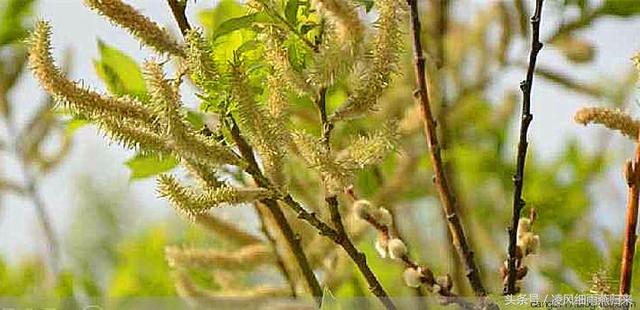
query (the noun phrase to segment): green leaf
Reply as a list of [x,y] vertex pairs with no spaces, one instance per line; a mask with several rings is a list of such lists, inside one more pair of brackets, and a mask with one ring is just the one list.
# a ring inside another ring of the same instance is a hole
[[374,4],[374,0],[357,0],[360,4],[364,6],[367,13],[373,8]]
[[66,122],[65,127],[65,135],[70,136],[71,136],[79,129],[91,123],[87,120],[76,118],[74,118]]
[[206,10],[203,10],[198,13],[198,18],[200,22],[206,30],[208,34],[211,34],[213,30],[218,28],[223,22],[229,19],[239,17],[245,14],[245,9],[239,4],[233,0],[221,0],[215,8]]
[[204,127],[203,114],[204,113],[189,110],[186,115],[187,119],[187,121],[193,125],[193,127],[199,129]]
[[623,17],[629,17],[636,14],[640,14],[640,6],[637,1],[610,0],[607,0],[600,8],[601,12],[606,15],[611,15]]
[[131,171],[130,179],[133,180],[145,178],[169,171],[178,165],[178,160],[172,156],[162,156],[155,154],[137,154],[125,163]]
[[286,2],[285,11],[285,16],[287,21],[291,24],[295,26],[297,25],[297,13],[299,5],[299,1],[297,0],[290,0]]
[[33,9],[34,0],[4,0],[0,2],[0,46],[13,43],[23,39],[28,33],[27,25],[30,24],[27,20]]
[[94,65],[96,72],[102,81],[106,84],[107,88],[112,94],[120,96],[125,95],[129,95],[145,101],[148,96],[142,72],[136,62],[129,56],[115,48],[108,45],[102,41],[98,39],[98,47],[100,55],[100,59],[94,61]]
[[212,39],[214,40],[219,37],[223,36],[234,31],[251,27],[256,20],[260,13],[255,13],[253,14],[247,15],[227,20],[218,26],[214,32]]

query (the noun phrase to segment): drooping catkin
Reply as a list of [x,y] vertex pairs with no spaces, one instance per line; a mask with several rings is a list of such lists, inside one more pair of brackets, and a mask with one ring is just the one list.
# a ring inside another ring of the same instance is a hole
[[293,141],[296,149],[299,154],[304,160],[308,166],[317,170],[321,176],[326,189],[330,193],[340,193],[349,183],[351,173],[347,168],[340,165],[326,148],[313,136],[303,131],[297,131],[292,134]]
[[197,86],[206,91],[210,91],[213,89],[216,82],[220,77],[218,70],[214,61],[212,48],[199,30],[194,29],[189,31],[186,37],[186,57],[187,63],[192,79]]
[[193,162],[213,167],[225,164],[240,165],[240,163],[236,156],[226,147],[217,142],[197,133],[186,120],[181,109],[181,103],[179,94],[177,88],[170,81],[166,80],[161,66],[154,62],[146,62],[144,65],[144,71],[149,92],[151,96],[151,104],[157,109],[161,109],[163,116],[163,125],[166,133],[174,142],[177,154]]
[[273,260],[273,255],[269,247],[261,244],[255,245],[248,245],[238,250],[233,252],[208,249],[186,248],[167,247],[165,251],[166,258],[171,266],[188,267],[196,267],[211,268],[227,270],[250,270]]
[[348,98],[346,103],[334,113],[333,118],[337,120],[358,117],[375,107],[382,91],[388,87],[392,74],[398,70],[397,66],[402,48],[402,35],[401,26],[404,22],[404,2],[392,0],[379,0],[374,2],[379,14],[375,25],[377,32],[371,44],[366,58],[361,65],[357,78],[353,94]]
[[592,123],[600,124],[610,129],[619,131],[624,135],[635,141],[638,139],[638,133],[640,126],[640,121],[634,119],[626,113],[617,109],[614,109],[602,107],[586,107],[578,109],[573,119],[578,123],[585,125]]
[[82,87],[76,82],[71,81],[65,78],[63,73],[55,64],[52,56],[50,39],[51,33],[51,28],[47,21],[38,21],[28,43],[29,47],[29,66],[42,87],[60,103],[75,112],[79,112],[91,118],[117,117],[125,118],[143,123],[152,123],[156,117],[147,109],[135,99],[127,97],[115,98],[102,95]]
[[106,17],[114,23],[128,30],[131,34],[139,39],[142,43],[153,48],[160,53],[168,53],[177,56],[183,56],[184,52],[177,42],[171,36],[167,31],[151,20],[139,12],[133,7],[119,0],[84,0],[86,5],[100,14]]
[[212,215],[206,213],[204,214],[199,214],[194,216],[194,222],[211,231],[239,245],[246,245],[262,243],[261,239],[254,235],[241,229],[235,225],[229,222]]
[[[281,118],[272,118],[256,100],[253,92],[249,83],[249,78],[241,64],[234,64],[232,67],[231,80],[231,94],[233,99],[237,104],[237,109],[239,116],[240,125],[252,144],[257,150],[260,155],[265,172],[268,178],[277,186],[282,189],[286,184],[286,180],[283,172],[284,158],[286,154],[286,148],[290,143],[289,133],[286,122]],[[269,92],[277,92],[282,91],[277,89],[270,89]]]
[[201,192],[197,192],[192,188],[182,185],[172,176],[165,174],[158,176],[158,185],[157,189],[161,197],[168,199],[180,214],[181,213],[193,221],[195,216],[202,214],[210,209],[225,203],[233,205],[233,204],[248,203],[265,198],[269,197],[269,191],[261,188],[234,188],[226,185],[216,188],[207,188]]
[[314,61],[309,70],[309,80],[312,85],[319,87],[327,87],[333,84],[338,77],[352,68],[356,57],[360,53],[363,40],[364,31],[364,27],[355,6],[347,0],[316,0],[312,2],[316,8],[325,16],[327,21],[323,35],[323,39],[318,52],[314,57]]
[[395,147],[397,136],[397,123],[384,124],[381,129],[374,132],[368,137],[361,137],[354,141],[345,149],[337,155],[337,160],[345,167],[352,170],[361,169],[367,166],[379,164]]

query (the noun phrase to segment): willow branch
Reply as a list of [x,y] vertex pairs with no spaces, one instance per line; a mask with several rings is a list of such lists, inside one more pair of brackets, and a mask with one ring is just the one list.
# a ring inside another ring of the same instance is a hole
[[261,224],[261,229],[264,235],[269,241],[273,249],[276,260],[275,261],[278,268],[280,272],[287,282],[289,286],[291,297],[296,298],[297,296],[296,290],[296,286],[292,275],[291,275],[286,267],[285,261],[283,256],[280,252],[277,245],[278,243],[276,237],[269,230],[267,226],[266,216],[265,216],[260,208],[256,207],[257,212],[259,213],[259,217]]
[[478,268],[474,260],[473,253],[470,247],[461,222],[458,213],[456,202],[450,186],[447,180],[441,156],[441,148],[439,144],[436,129],[436,124],[431,110],[425,75],[425,59],[423,55],[420,35],[421,29],[417,0],[406,0],[410,7],[411,25],[411,29],[413,40],[416,81],[417,87],[415,94],[421,109],[421,115],[427,142],[430,150],[431,159],[435,176],[435,182],[444,213],[448,221],[448,226],[452,236],[454,245],[466,268],[466,274],[472,288],[477,296],[486,296],[486,292],[481,279]]
[[638,211],[640,191],[640,140],[636,146],[635,157],[633,162],[627,161],[625,168],[625,176],[628,188],[628,197],[625,224],[625,235],[622,254],[619,290],[619,294],[628,294],[630,293],[636,240],[637,240],[636,230],[638,218]]
[[185,36],[191,28],[185,13],[186,9],[186,0],[181,1],[179,0],[167,0],[170,7],[173,15],[176,21],[183,36]]
[[[301,270],[307,285],[318,306],[321,306],[323,292],[304,252],[300,243],[300,237],[294,233],[286,219],[276,200],[270,199],[263,199],[261,202],[266,205],[286,240]],[[251,147],[242,136],[238,127],[232,117],[232,123],[230,129],[232,137],[239,149],[242,156],[249,165],[247,172],[252,175],[259,186],[267,188],[271,187],[269,181],[262,175],[254,155]]]
[[516,167],[516,172],[513,178],[514,185],[513,210],[511,225],[508,229],[509,236],[508,257],[508,274],[503,293],[507,295],[516,293],[516,283],[517,269],[516,265],[517,255],[517,229],[521,211],[526,204],[522,197],[525,164],[528,145],[527,138],[528,129],[533,117],[530,111],[531,103],[531,91],[537,56],[543,45],[539,40],[539,32],[543,0],[536,0],[536,6],[534,14],[531,20],[532,29],[531,48],[529,56],[529,63],[525,80],[520,83],[520,88],[523,94],[522,110],[520,128]]
[[355,247],[345,230],[339,210],[339,205],[336,195],[325,198],[331,215],[331,219],[336,231],[336,241],[347,253],[356,264],[359,270],[365,278],[369,286],[369,290],[380,300],[387,309],[396,309],[394,304],[380,283],[375,275],[369,267],[366,260],[366,256]]

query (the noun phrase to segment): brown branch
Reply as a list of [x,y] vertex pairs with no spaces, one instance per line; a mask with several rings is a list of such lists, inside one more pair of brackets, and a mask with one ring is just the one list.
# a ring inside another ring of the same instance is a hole
[[443,210],[448,221],[448,226],[453,238],[453,242],[458,253],[465,265],[467,277],[470,283],[472,288],[477,296],[486,296],[486,292],[481,279],[478,268],[473,257],[473,252],[470,248],[459,217],[455,200],[447,179],[441,156],[441,151],[436,130],[436,124],[432,114],[428,94],[425,75],[425,59],[423,55],[420,35],[421,29],[417,0],[406,0],[410,8],[410,14],[412,23],[411,28],[413,40],[416,82],[418,88],[415,93],[421,108],[421,115],[428,146],[430,150],[431,159],[435,176],[435,182],[439,195]]
[[276,237],[268,230],[267,224],[266,217],[263,212],[262,209],[256,206],[256,209],[260,216],[259,217],[261,224],[261,229],[264,235],[269,241],[273,249],[276,260],[275,261],[278,269],[289,285],[291,297],[296,298],[297,296],[296,290],[296,286],[293,278],[286,267],[283,256],[279,251],[277,244],[278,244]]
[[355,247],[345,230],[339,210],[339,205],[336,195],[325,198],[331,215],[331,219],[336,231],[336,242],[343,248],[356,264],[358,268],[366,280],[369,285],[369,289],[383,304],[388,309],[396,309],[394,304],[380,283],[375,275],[369,267],[366,260],[366,256]]
[[[266,205],[286,240],[301,270],[307,285],[318,306],[321,306],[323,292],[303,250],[301,245],[299,236],[295,234],[286,219],[276,200],[272,199],[264,199],[260,201]],[[232,137],[244,159],[249,165],[247,172],[252,175],[259,186],[267,188],[271,188],[269,181],[262,175],[254,155],[251,147],[242,136],[235,120],[231,118],[232,124],[229,126]]]
[[176,21],[183,36],[184,36],[192,29],[185,14],[186,6],[186,0],[181,1],[179,0],[166,0],[170,7],[173,15]]
[[542,49],[543,44],[539,40],[539,32],[543,0],[536,0],[536,6],[534,14],[531,20],[532,29],[531,48],[529,56],[529,63],[525,80],[520,83],[520,88],[523,94],[522,112],[517,157],[516,172],[513,178],[514,185],[513,210],[511,225],[508,229],[509,236],[508,255],[508,274],[506,283],[503,292],[505,295],[514,294],[516,291],[517,269],[516,263],[517,259],[517,229],[521,211],[525,205],[525,201],[522,198],[523,185],[525,164],[528,144],[527,139],[527,135],[528,129],[533,117],[530,111],[531,103],[531,91],[533,83],[533,79],[538,52]]
[[625,235],[622,254],[620,279],[619,294],[629,294],[631,287],[633,260],[635,252],[635,246],[637,238],[636,231],[638,216],[638,210],[640,191],[640,140],[636,146],[635,157],[633,162],[627,161],[625,168],[625,176],[628,187],[628,197],[625,223]]

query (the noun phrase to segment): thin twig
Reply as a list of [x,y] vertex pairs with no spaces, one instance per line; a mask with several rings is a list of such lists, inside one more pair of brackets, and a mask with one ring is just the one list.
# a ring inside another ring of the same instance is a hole
[[473,252],[470,248],[461,222],[459,218],[455,198],[448,183],[441,156],[441,151],[436,130],[436,124],[432,114],[428,94],[425,75],[425,59],[423,55],[420,35],[421,29],[417,0],[406,0],[410,8],[410,14],[412,23],[411,28],[413,40],[416,82],[418,88],[415,93],[420,105],[425,134],[430,151],[431,159],[435,176],[434,180],[436,185],[445,215],[448,221],[448,226],[453,238],[453,242],[461,259],[465,263],[466,274],[472,288],[477,296],[486,296],[486,292],[481,279],[478,268],[473,257]]
[[[318,306],[321,306],[323,292],[318,281],[300,244],[300,237],[294,233],[276,200],[272,199],[264,199],[260,201],[266,205],[286,240],[301,270],[307,285]],[[267,188],[271,187],[267,179],[262,175],[252,150],[250,146],[241,134],[238,126],[233,118],[231,118],[232,123],[229,127],[233,139],[241,152],[242,156],[249,165],[247,172],[252,175],[259,186]]]
[[39,193],[37,180],[18,144],[18,130],[13,118],[9,113],[5,117],[8,133],[14,139],[12,144],[22,174],[24,178],[26,195],[31,201],[35,208],[37,217],[45,236],[47,246],[49,253],[47,257],[48,264],[54,279],[61,272],[59,245],[48,214],[43,200]]
[[[346,231],[342,222],[337,196],[334,194],[325,197],[331,216],[331,220],[335,228],[334,231],[335,236],[334,241],[344,249],[357,266],[360,271],[365,278],[369,286],[370,291],[382,302],[387,309],[395,309],[395,306],[373,272],[369,267],[366,260],[366,256],[357,249],[351,240]],[[323,87],[319,91],[318,98],[316,102],[320,116],[322,128],[322,136],[321,140],[325,148],[329,151],[331,146],[330,140],[332,130],[334,126],[327,116],[326,103],[326,95],[327,89]]]
[[633,162],[627,161],[625,168],[625,176],[628,188],[628,197],[625,224],[625,236],[623,246],[620,277],[619,294],[630,294],[632,274],[636,240],[637,240],[636,230],[638,218],[638,210],[640,191],[640,139],[636,146],[635,157]]
[[539,32],[543,0],[536,0],[536,5],[534,14],[531,20],[532,29],[531,48],[529,56],[529,63],[525,80],[520,83],[520,88],[523,94],[523,99],[519,138],[516,168],[516,172],[513,178],[514,185],[513,210],[511,225],[508,229],[509,236],[508,257],[508,274],[506,283],[503,292],[505,295],[516,294],[516,285],[517,269],[516,265],[517,229],[521,211],[526,204],[522,197],[525,164],[528,145],[527,138],[528,129],[533,117],[530,111],[531,103],[531,92],[537,56],[543,45],[539,40]]
[[185,13],[187,1],[171,0],[167,0],[172,12],[175,19],[183,36],[187,36],[188,31],[192,30]]
[[291,297],[297,298],[296,287],[294,280],[292,276],[289,272],[286,267],[285,261],[283,257],[279,251],[277,244],[278,244],[276,237],[269,230],[267,226],[266,217],[258,206],[256,209],[259,214],[259,218],[261,223],[261,229],[264,235],[269,241],[273,249],[276,260],[276,264],[280,272],[285,279],[288,284],[289,284]]

